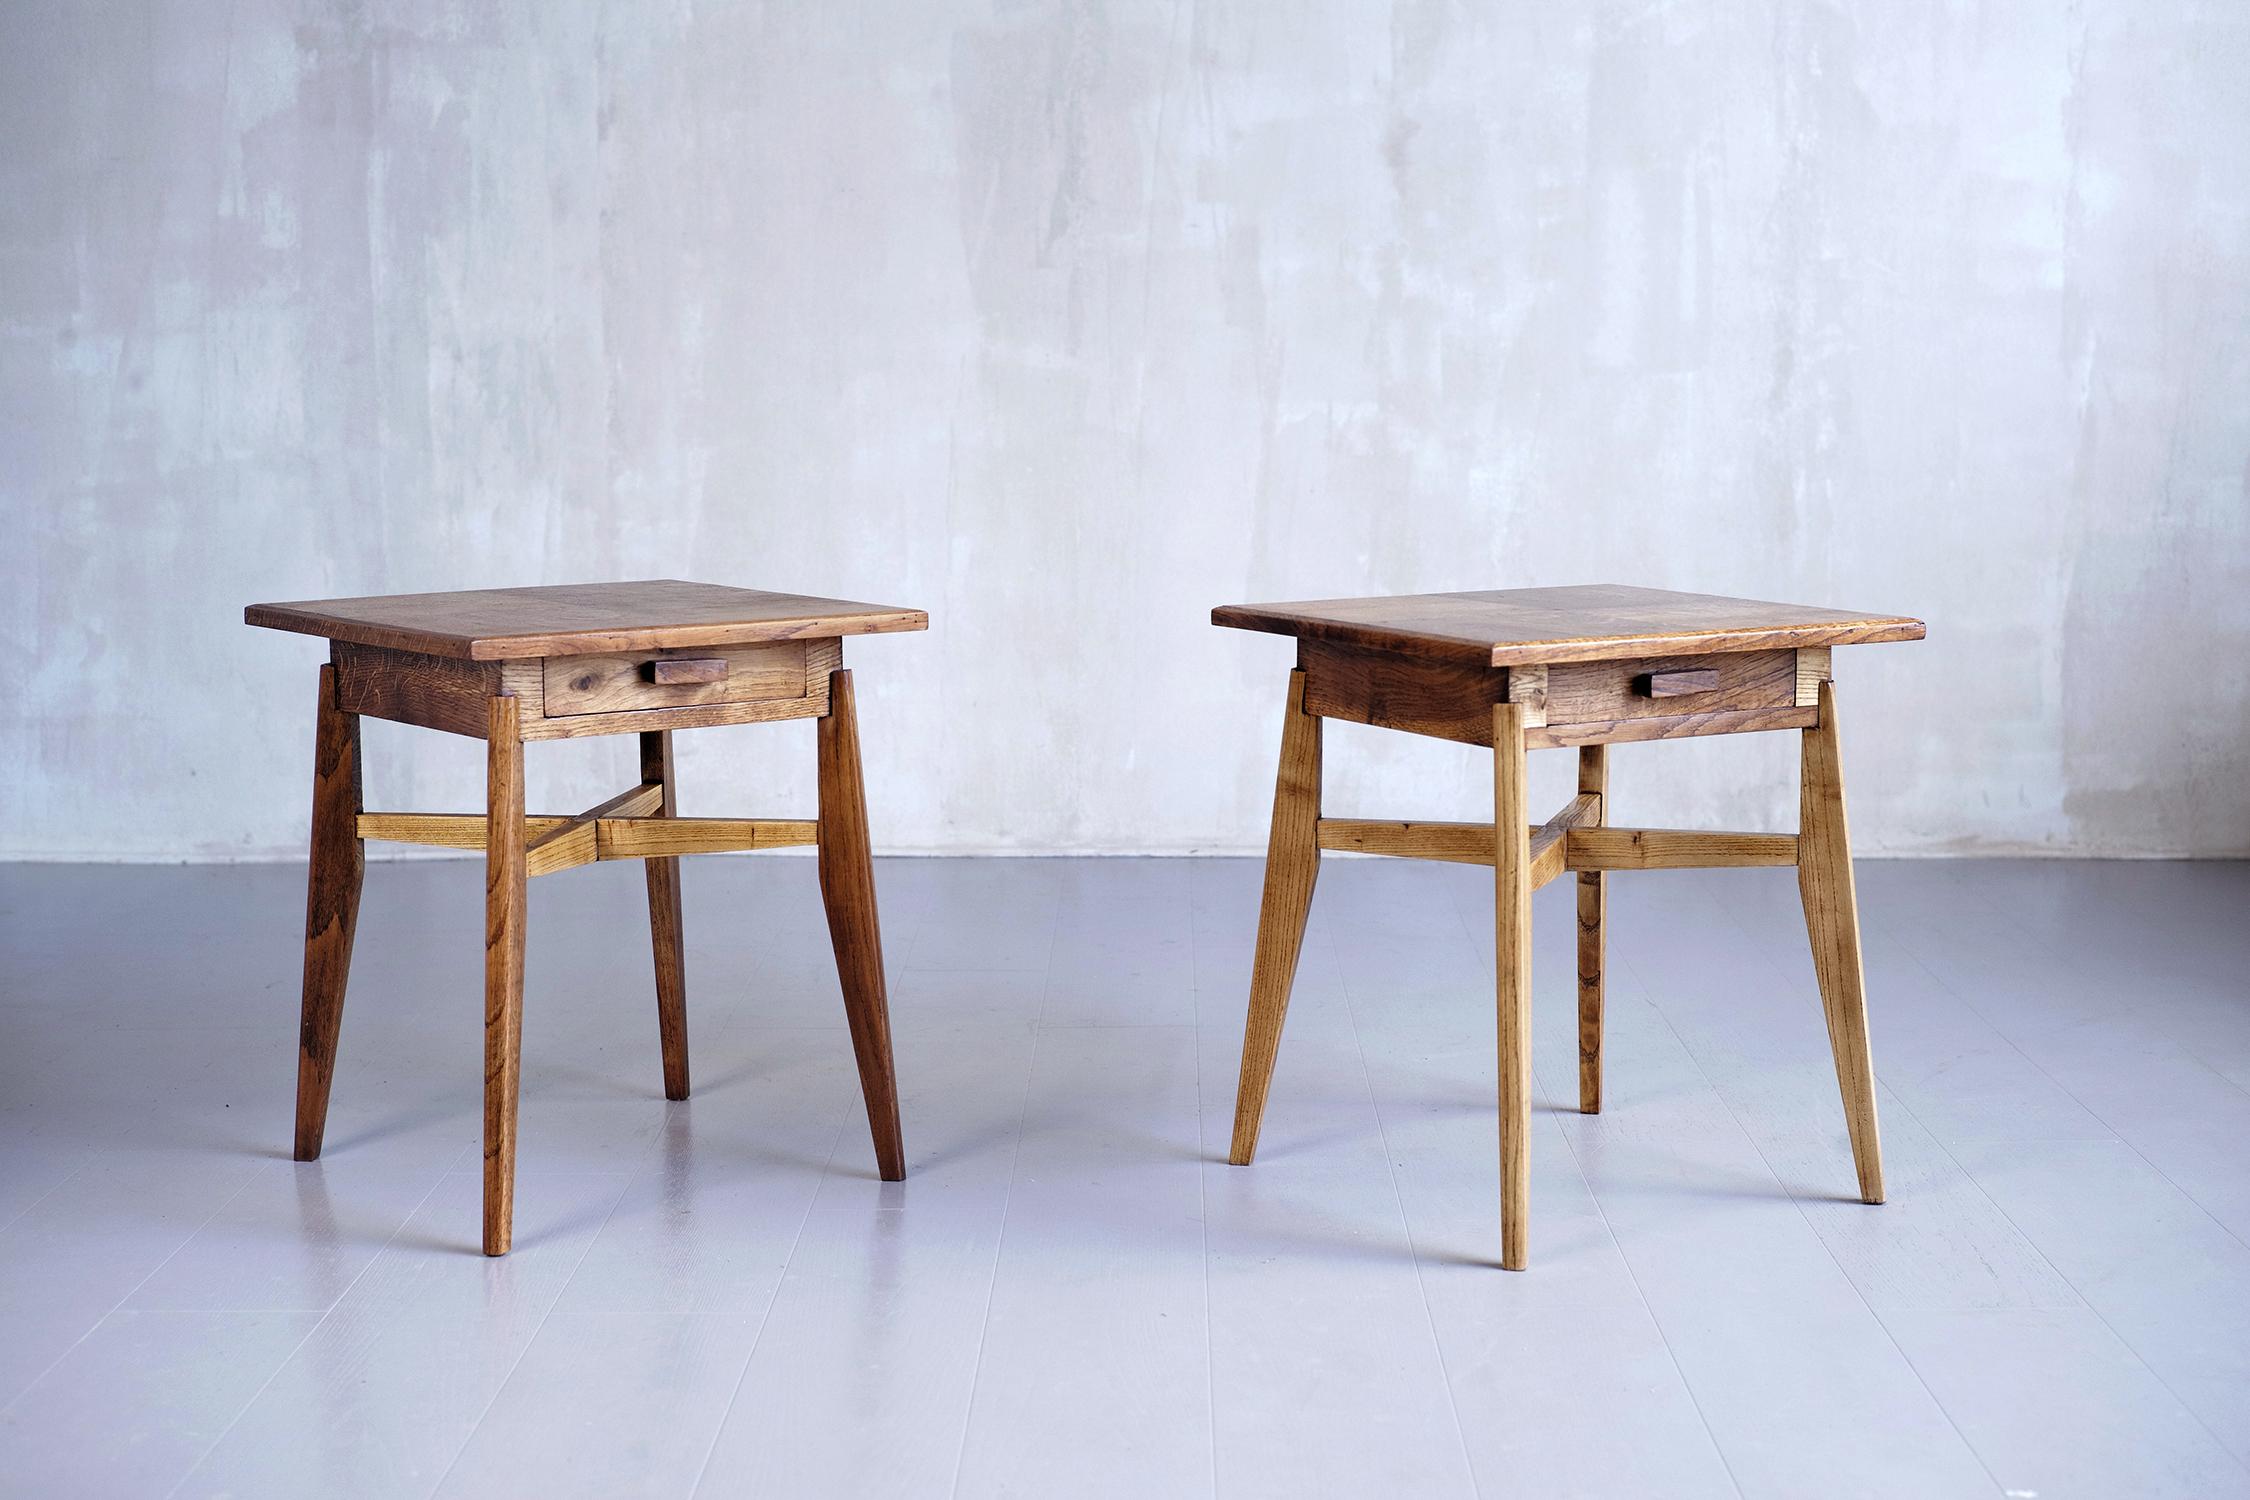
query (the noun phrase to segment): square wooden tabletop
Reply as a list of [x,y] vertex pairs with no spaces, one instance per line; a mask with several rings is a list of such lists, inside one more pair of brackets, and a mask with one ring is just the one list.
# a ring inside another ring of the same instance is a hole
[[927,629],[927,614],[920,610],[676,580],[643,581],[522,587],[252,605],[245,610],[246,623],[366,645],[478,661],[739,644]]
[[1911,617],[1742,599],[1615,584],[1385,596],[1219,607],[1212,623],[1400,654],[1501,666],[1916,640],[1925,636],[1924,623]]

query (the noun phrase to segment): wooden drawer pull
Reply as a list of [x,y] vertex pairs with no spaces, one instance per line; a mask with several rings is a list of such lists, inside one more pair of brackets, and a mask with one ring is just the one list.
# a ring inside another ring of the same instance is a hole
[[649,682],[661,685],[698,684],[725,681],[728,675],[729,663],[723,658],[660,658],[648,662],[645,668]]
[[1634,688],[1639,695],[1651,698],[1678,697],[1713,691],[1719,687],[1719,675],[1716,669],[1691,669],[1643,674],[1634,679]]

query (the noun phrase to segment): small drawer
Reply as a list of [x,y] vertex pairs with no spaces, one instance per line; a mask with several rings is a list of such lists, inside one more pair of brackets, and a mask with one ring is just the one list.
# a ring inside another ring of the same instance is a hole
[[1798,704],[1798,653],[1794,650],[1767,650],[1718,654],[1552,664],[1547,669],[1545,723],[1554,726],[1794,707]]
[[801,640],[760,644],[596,654],[546,658],[544,665],[544,714],[548,718],[702,705],[803,698],[808,692],[807,647]]

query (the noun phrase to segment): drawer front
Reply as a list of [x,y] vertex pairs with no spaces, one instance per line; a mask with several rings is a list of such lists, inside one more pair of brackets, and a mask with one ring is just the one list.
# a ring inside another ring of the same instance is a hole
[[596,654],[547,658],[544,664],[544,714],[549,718],[616,712],[801,698],[808,694],[807,646],[801,640],[760,644]]
[[1789,649],[1719,654],[1551,664],[1547,669],[1545,724],[1550,727],[1796,707],[1799,701],[1798,652]]

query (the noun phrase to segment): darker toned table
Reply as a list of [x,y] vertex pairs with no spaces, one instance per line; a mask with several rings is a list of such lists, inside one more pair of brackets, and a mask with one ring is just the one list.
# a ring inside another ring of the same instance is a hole
[[[1297,637],[1298,664],[1290,679],[1230,1158],[1238,1166],[1253,1160],[1321,852],[1339,850],[1490,865],[1495,871],[1503,1267],[1527,1265],[1531,892],[1568,871],[1577,875],[1580,1111],[1600,1110],[1605,879],[1609,871],[1793,864],[1796,868],[1862,1200],[1883,1201],[1882,1174],[1831,665],[1834,646],[1921,639],[1918,619],[1613,585],[1591,585],[1219,607],[1214,624]],[[1607,745],[1776,729],[1802,733],[1800,828],[1794,835],[1621,828],[1606,824]],[[1321,721],[1329,717],[1492,748],[1495,820],[1485,824],[1326,818],[1321,809]],[[1543,824],[1527,819],[1525,752],[1546,746],[1578,749],[1578,796]]]
[[[670,580],[358,598],[250,606],[247,623],[329,638],[332,658],[320,673],[295,1139],[298,1161],[320,1156],[363,873],[363,841],[376,839],[485,850],[486,902],[483,1251],[501,1256],[511,1242],[527,878],[598,860],[634,858],[645,861],[665,1096],[684,1100],[689,1089],[679,855],[813,844],[881,1178],[900,1181],[905,1173],[850,672],[842,668],[843,637],[926,629],[927,615],[915,610]],[[818,817],[807,821],[676,817],[672,731],[806,718],[817,719]],[[362,805],[358,722],[362,714],[486,740],[488,803],[483,814],[366,813]],[[526,742],[615,734],[638,735],[639,782],[577,816],[525,816],[523,759]]]

